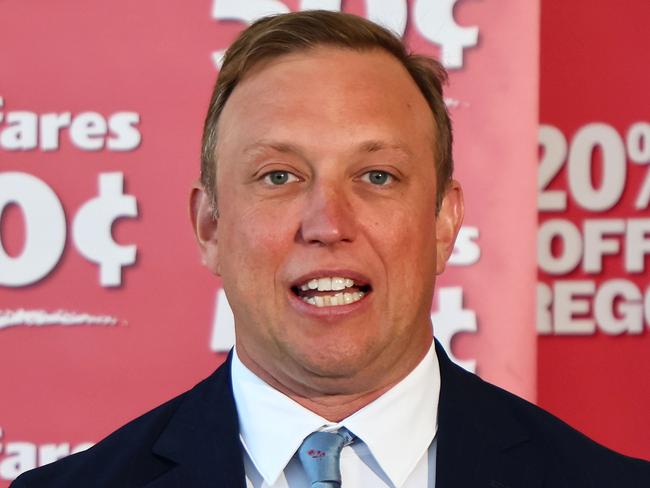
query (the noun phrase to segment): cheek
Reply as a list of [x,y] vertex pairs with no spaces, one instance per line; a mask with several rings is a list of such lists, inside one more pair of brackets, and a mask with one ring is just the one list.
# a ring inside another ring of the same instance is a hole
[[[290,246],[293,240],[293,233],[289,218],[276,209],[270,211],[265,207],[248,205],[244,208],[227,208],[222,215],[219,230],[219,243],[220,259],[223,267],[229,268],[243,278],[257,282],[263,280],[268,282],[286,257]],[[244,268],[249,273],[241,273]]]
[[372,225],[372,232],[377,240],[384,243],[385,247],[393,254],[406,258],[412,257],[416,258],[428,248],[435,250],[435,212],[417,212],[414,207],[393,209],[389,212],[385,212],[380,219],[374,219],[374,225]]
[[394,292],[398,286],[402,296],[414,296],[420,294],[428,282],[432,280],[435,275],[435,259],[436,253],[435,240],[435,213],[431,211],[417,212],[412,210],[418,206],[412,206],[387,214],[381,225],[376,225],[368,228],[373,237],[372,239],[377,253],[381,258],[387,274],[388,286]]

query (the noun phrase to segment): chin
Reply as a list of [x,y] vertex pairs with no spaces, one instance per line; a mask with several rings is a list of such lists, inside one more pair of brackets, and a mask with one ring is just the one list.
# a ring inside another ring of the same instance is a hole
[[361,350],[357,347],[353,348],[355,349],[338,347],[336,345],[320,346],[317,351],[309,353],[306,352],[298,355],[293,354],[295,360],[307,373],[324,381],[332,380],[339,381],[347,378],[352,379],[365,369],[375,355],[372,352],[372,348]]

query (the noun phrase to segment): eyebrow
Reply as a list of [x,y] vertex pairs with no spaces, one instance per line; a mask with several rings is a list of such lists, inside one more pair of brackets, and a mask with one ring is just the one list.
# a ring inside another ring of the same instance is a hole
[[[261,140],[247,146],[243,151],[244,154],[255,154],[270,149],[281,153],[303,155],[303,150],[298,146],[289,142],[266,140]],[[412,152],[405,145],[398,142],[392,143],[384,141],[371,139],[371,140],[364,141],[356,146],[356,152],[363,153],[374,153],[386,150],[390,150],[397,151],[408,157],[412,156]]]
[[257,153],[270,149],[282,153],[288,153],[301,154],[301,151],[299,147],[293,144],[286,142],[266,140],[261,140],[247,146],[243,151],[244,154]]
[[359,152],[366,152],[373,153],[378,152],[384,150],[392,150],[400,152],[409,157],[413,154],[405,145],[398,142],[394,143],[389,143],[384,141],[378,140],[369,140],[364,142],[359,145]]

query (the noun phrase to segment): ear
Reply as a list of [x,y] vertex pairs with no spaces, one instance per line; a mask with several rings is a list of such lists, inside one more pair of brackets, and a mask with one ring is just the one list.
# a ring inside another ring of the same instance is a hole
[[452,180],[448,186],[442,201],[441,207],[436,219],[436,274],[441,274],[444,270],[447,262],[453,251],[455,241],[461,226],[464,214],[464,205],[462,189],[460,185],[456,180]]
[[189,204],[190,218],[200,251],[203,264],[214,274],[220,275],[220,267],[218,251],[218,242],[217,235],[218,219],[215,215],[211,200],[201,184],[197,182],[193,186],[191,190]]

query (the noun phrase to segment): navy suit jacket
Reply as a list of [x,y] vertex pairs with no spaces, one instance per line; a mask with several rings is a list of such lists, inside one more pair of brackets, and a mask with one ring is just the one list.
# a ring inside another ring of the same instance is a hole
[[[438,417],[437,472],[436,488],[650,488],[650,463],[620,455],[597,444],[545,411],[467,372],[450,361],[440,345],[435,343],[442,377]],[[224,365],[192,389],[129,423],[90,449],[21,475],[11,486],[15,488],[34,487],[72,488],[81,487],[121,487],[172,488],[206,487],[245,488],[245,478],[236,409],[232,391],[229,358]]]

